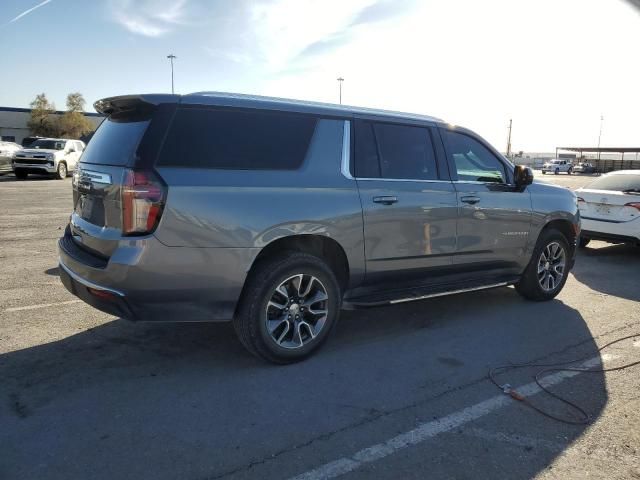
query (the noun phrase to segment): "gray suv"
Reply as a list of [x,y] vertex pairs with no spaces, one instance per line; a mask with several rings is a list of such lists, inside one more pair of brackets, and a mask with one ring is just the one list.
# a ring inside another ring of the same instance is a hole
[[96,308],[127,319],[149,321],[232,321],[240,340],[250,352],[271,362],[285,363],[302,359],[321,346],[335,326],[341,309],[360,308],[419,300],[449,294],[511,285],[528,300],[551,300],[563,288],[573,261],[580,226],[575,194],[564,188],[532,182],[532,170],[513,165],[475,133],[427,116],[280,99],[205,92],[186,95],[142,95],[113,97],[96,102],[96,110],[107,116],[84,152],[73,180],[73,214],[59,245],[61,280],[69,291]]

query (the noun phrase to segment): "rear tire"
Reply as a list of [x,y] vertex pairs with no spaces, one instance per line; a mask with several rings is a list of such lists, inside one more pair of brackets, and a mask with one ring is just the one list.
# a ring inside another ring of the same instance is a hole
[[579,240],[578,244],[579,248],[586,248],[589,243],[590,243],[590,239],[588,238],[580,237]]
[[543,170],[542,173],[544,175],[546,175],[546,171]]
[[58,165],[57,172],[56,170],[55,178],[61,180],[65,179],[67,175],[67,167],[65,163],[61,161]]
[[341,291],[334,273],[322,259],[309,254],[293,251],[288,251],[260,262],[248,278],[233,321],[234,328],[241,342],[249,352],[262,359],[273,363],[282,364],[297,362],[307,357],[322,345],[337,323],[341,301]]
[[569,174],[567,175],[571,175],[573,171],[572,168],[569,168],[567,172]]
[[16,169],[14,172],[15,177],[20,180],[23,180],[27,178],[29,173],[23,170]]
[[551,228],[542,232],[537,242],[531,259],[520,280],[515,286],[518,293],[529,300],[538,301],[545,301],[553,299],[562,289],[567,279],[569,271],[570,255],[569,245],[564,235],[555,229]]

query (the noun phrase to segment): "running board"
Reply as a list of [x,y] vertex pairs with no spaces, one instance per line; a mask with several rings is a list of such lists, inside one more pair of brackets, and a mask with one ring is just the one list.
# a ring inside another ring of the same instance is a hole
[[365,297],[345,299],[342,308],[348,309],[386,305],[391,305],[434,298],[445,296],[484,290],[508,286],[516,283],[518,278],[489,284],[477,284],[462,288],[455,288],[453,284],[448,286],[452,289],[445,289],[441,284],[440,289],[431,287],[430,292],[424,288],[422,293],[417,289],[412,289],[402,292],[395,291],[393,295],[384,292]]
[[506,286],[510,285],[507,281],[499,283],[475,287],[455,290],[444,292],[435,293],[424,295],[417,297],[403,298],[389,301],[391,302],[388,303],[393,304],[402,303],[420,300],[464,293]]

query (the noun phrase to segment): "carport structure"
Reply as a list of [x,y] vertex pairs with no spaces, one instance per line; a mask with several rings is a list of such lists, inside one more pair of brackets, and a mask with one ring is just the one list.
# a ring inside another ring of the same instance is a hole
[[[597,159],[588,161],[594,163],[596,171],[604,173],[615,170],[640,169],[640,160],[638,159],[640,152],[640,147],[556,147],[556,158],[558,158],[558,152],[561,151],[575,152],[579,153],[579,158],[582,160],[584,153],[597,154]],[[620,159],[601,159],[601,153],[614,154],[620,154]],[[629,157],[625,160],[625,154]]]

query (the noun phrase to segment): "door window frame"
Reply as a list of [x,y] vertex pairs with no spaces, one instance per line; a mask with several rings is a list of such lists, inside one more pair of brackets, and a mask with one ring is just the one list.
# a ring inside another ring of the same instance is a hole
[[[393,119],[382,119],[374,117],[363,116],[357,115],[349,122],[349,160],[348,177],[360,181],[408,182],[437,183],[442,182],[451,183],[452,179],[450,175],[450,170],[441,138],[440,138],[437,126],[433,124],[409,120],[393,121]],[[359,177],[355,175],[355,166],[356,160],[355,149],[356,139],[355,126],[356,122],[365,122],[371,125],[376,141],[375,147],[378,154],[378,161],[380,161],[380,150],[379,145],[375,136],[375,129],[373,129],[373,124],[387,124],[397,126],[416,127],[425,129],[430,137],[433,150],[437,175],[437,179],[408,179],[377,177]],[[347,128],[345,124],[345,133]],[[344,167],[342,172],[345,173]]]
[[504,171],[506,181],[503,183],[478,181],[476,180],[459,180],[457,170],[453,156],[449,150],[448,146],[442,135],[441,140],[446,157],[447,165],[448,163],[451,178],[454,183],[460,183],[477,184],[499,186],[514,186],[513,173],[513,166],[502,157],[493,147],[480,137],[469,131],[456,128],[448,128],[438,127],[443,132],[451,132],[466,136],[477,142],[487,149],[496,159],[502,167]]

